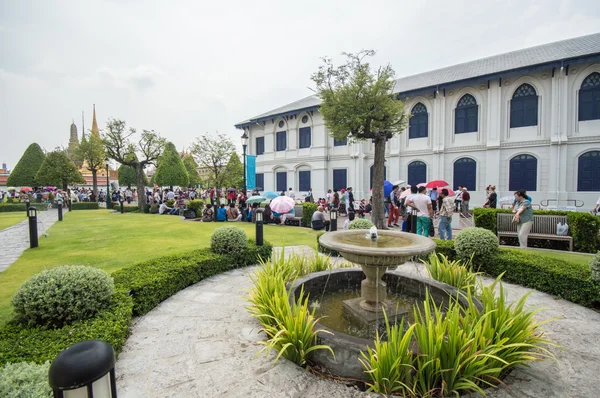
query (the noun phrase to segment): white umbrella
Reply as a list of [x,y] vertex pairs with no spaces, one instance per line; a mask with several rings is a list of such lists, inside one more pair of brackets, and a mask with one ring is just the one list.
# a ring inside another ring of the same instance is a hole
[[499,203],[504,202],[513,202],[515,200],[514,196],[505,196],[498,199],[498,201]]
[[398,180],[394,182],[391,184],[400,186],[406,184],[406,181],[404,180]]

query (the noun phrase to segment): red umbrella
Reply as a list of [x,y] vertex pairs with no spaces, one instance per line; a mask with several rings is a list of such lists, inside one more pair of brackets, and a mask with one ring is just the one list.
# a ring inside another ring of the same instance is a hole
[[444,186],[446,187],[441,187],[437,189],[438,193],[440,193],[442,189],[444,189],[448,190],[448,196],[451,197],[455,196],[455,192],[448,186]]
[[23,187],[19,190],[22,192],[27,192],[32,191],[32,188],[28,187]]
[[445,181],[443,180],[434,180],[429,182],[424,186],[429,189],[433,188],[437,188],[446,187],[450,185]]

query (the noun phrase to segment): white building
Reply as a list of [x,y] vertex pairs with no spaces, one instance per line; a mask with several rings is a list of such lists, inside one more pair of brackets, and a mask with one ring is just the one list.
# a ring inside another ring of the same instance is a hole
[[[472,193],[472,201],[477,206],[483,204],[485,187],[490,184],[496,185],[499,196],[510,195],[517,189],[525,188],[537,203],[556,205],[583,204],[587,210],[597,201],[600,190],[600,33],[503,54],[399,79],[396,83],[397,97],[406,102],[406,110],[414,115],[404,133],[388,141],[386,149],[386,180],[406,180],[410,185],[436,179],[445,179],[454,188],[459,185],[466,186]],[[281,191],[290,187],[301,193],[312,187],[316,197],[323,197],[328,188],[353,187],[356,198],[369,197],[374,151],[374,145],[369,142],[348,145],[330,137],[319,112],[319,99],[313,95],[239,123],[235,126],[248,132],[249,138],[248,154],[257,156],[256,162],[257,186],[267,190]]]

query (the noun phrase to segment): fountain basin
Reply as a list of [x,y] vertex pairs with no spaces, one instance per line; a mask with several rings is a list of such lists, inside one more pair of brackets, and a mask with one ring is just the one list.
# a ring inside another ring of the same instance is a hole
[[[373,347],[373,339],[356,337],[339,330],[335,330],[323,324],[326,320],[322,319],[317,325],[317,329],[322,329],[330,333],[320,333],[318,344],[325,344],[331,347],[335,354],[335,359],[328,350],[318,350],[312,353],[311,360],[327,369],[336,376],[368,381],[363,368],[359,360],[361,351],[365,351],[367,346]],[[425,276],[414,276],[408,277],[396,271],[391,271],[382,276],[389,296],[398,295],[414,296],[423,302],[427,290],[436,303],[446,306],[451,299],[458,298],[459,303],[464,306],[468,306],[468,302],[465,298],[465,293],[454,287],[434,280]],[[290,300],[297,300],[302,287],[306,296],[308,294],[309,300],[318,299],[325,295],[348,290],[359,290],[364,276],[362,270],[358,268],[347,268],[315,273],[297,279],[291,287]],[[474,300],[479,309],[483,308],[478,300]]]

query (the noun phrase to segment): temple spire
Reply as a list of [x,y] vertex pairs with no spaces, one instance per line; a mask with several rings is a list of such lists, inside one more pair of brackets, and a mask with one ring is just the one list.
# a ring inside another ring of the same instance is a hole
[[95,103],[93,106],[93,117],[91,133],[96,135],[99,136],[99,131],[97,123],[96,116]]

